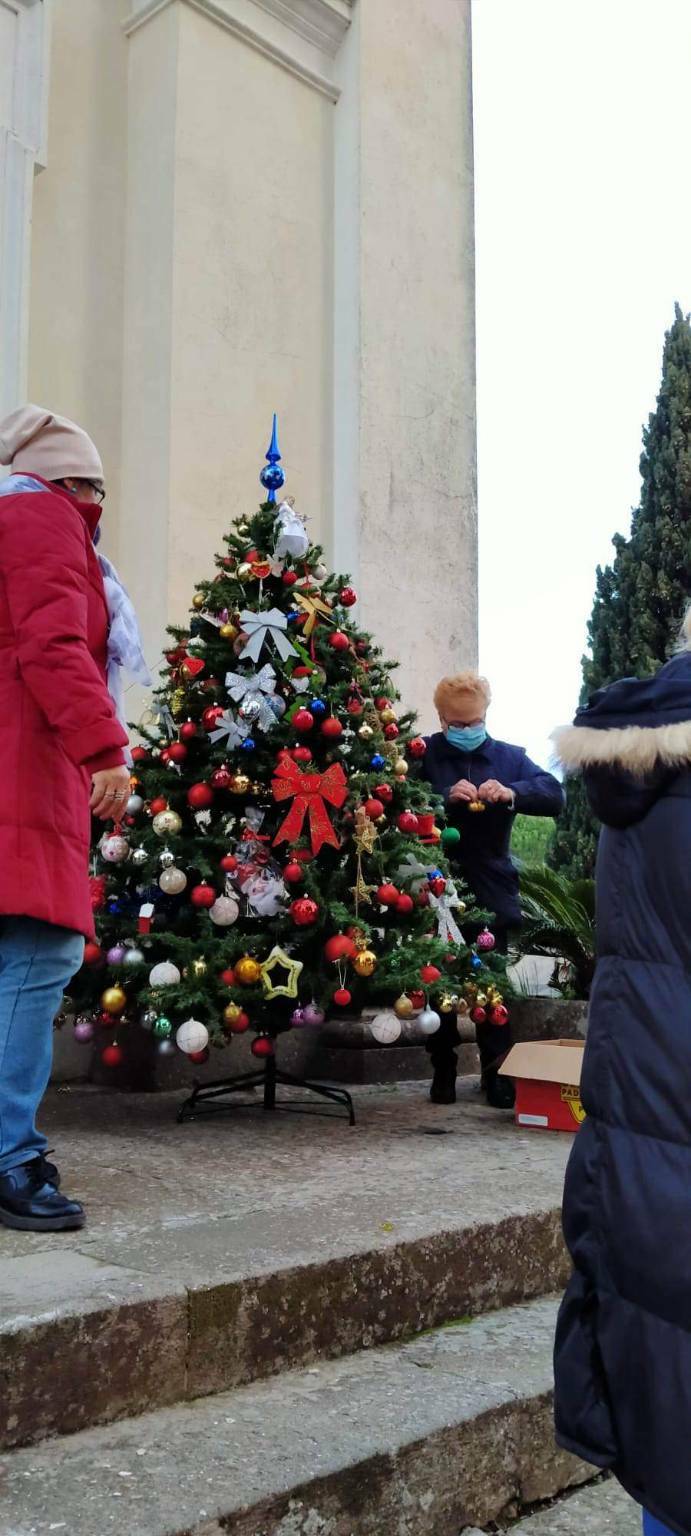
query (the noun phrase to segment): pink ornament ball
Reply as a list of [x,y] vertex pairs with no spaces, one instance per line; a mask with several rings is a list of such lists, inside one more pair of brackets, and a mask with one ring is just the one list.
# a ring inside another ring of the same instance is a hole
[[305,1010],[301,1007],[297,1007],[292,1012],[290,1020],[291,1026],[297,1028],[304,1027],[306,1023],[305,1014]]
[[118,965],[123,963],[126,951],[123,945],[119,944],[110,948],[107,953],[107,961],[109,965]]
[[478,950],[488,952],[494,949],[496,944],[495,937],[488,928],[485,928],[478,937],[476,946]]
[[314,1003],[310,1003],[303,1009],[304,1023],[310,1027],[319,1027],[324,1023],[325,1017],[324,1011]]
[[74,1027],[74,1038],[80,1043],[88,1043],[93,1039],[94,1033],[94,1027],[90,1020],[83,1018],[76,1021]]

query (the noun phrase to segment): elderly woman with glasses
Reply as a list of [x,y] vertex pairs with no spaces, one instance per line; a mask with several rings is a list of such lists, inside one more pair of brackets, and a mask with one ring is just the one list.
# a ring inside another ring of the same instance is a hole
[[51,1072],[53,1023],[66,986],[83,961],[84,939],[94,936],[88,872],[90,812],[102,820],[121,818],[130,792],[126,733],[107,682],[115,660],[146,681],[132,607],[111,566],[95,552],[101,503],[105,495],[102,462],[91,439],[76,425],[36,406],[25,406],[0,423],[0,462],[12,470],[0,484],[0,757],[3,791],[0,807],[0,1224],[21,1230],[50,1231],[81,1227],[85,1218],[81,1206],[60,1193],[57,1169],[45,1159],[46,1141],[36,1128],[36,1116]]

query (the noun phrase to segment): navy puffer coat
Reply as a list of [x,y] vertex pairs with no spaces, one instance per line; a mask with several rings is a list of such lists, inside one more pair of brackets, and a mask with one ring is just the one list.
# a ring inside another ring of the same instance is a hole
[[612,1469],[630,1494],[679,1536],[691,1536],[691,654],[670,661],[651,681],[624,680],[596,695],[569,730],[556,736],[565,767],[584,770],[592,808],[603,824],[597,868],[598,962],[592,994],[583,1086],[587,1118],[578,1136],[567,1175],[563,1225],[576,1269],[561,1310],[556,1347],[556,1412],[559,1443],[596,1466]]

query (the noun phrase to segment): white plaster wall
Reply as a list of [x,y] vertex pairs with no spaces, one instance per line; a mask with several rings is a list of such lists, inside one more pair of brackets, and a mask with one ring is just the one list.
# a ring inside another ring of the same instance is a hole
[[123,273],[126,158],[127,48],[120,24],[124,11],[119,0],[52,0],[47,168],[35,178],[30,299],[28,397],[81,421],[97,442],[108,473],[111,548],[119,498],[123,328]]
[[254,509],[264,495],[258,477],[276,409],[288,486],[315,535],[323,528],[330,495],[332,283],[332,102],[191,8],[181,8],[180,27],[174,253],[169,612],[180,616],[189,604],[192,574],[207,569],[233,516]]

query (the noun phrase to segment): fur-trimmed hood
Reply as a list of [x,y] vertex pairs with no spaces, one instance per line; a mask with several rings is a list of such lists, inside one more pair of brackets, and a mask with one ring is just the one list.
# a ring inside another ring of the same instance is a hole
[[599,768],[622,771],[640,781],[663,769],[681,770],[691,765],[691,651],[685,650],[661,668],[653,677],[643,680],[628,677],[594,693],[587,707],[579,710],[572,725],[557,729],[552,738],[559,761],[568,773]]

